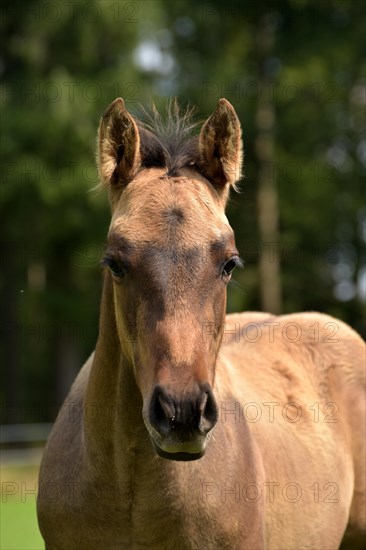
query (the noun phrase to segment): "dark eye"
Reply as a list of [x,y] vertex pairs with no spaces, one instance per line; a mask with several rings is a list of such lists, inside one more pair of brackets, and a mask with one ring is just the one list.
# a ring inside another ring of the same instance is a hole
[[121,277],[125,276],[126,272],[125,268],[115,259],[107,256],[103,259],[102,264],[107,266],[113,275],[117,277]]
[[242,266],[242,262],[239,257],[233,257],[224,264],[223,271],[223,275],[228,276],[230,276],[234,269],[238,266]]

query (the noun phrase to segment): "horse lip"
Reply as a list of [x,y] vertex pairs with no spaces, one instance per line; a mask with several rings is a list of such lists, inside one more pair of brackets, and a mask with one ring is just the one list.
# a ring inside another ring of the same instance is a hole
[[199,452],[194,453],[178,451],[179,452],[169,452],[165,451],[152,439],[151,439],[154,450],[159,457],[170,460],[177,461],[192,461],[197,460],[203,457],[205,453],[205,447]]
[[[160,435],[156,431],[150,424],[151,423],[145,421],[146,426],[152,443],[153,448],[157,455],[163,458],[179,461],[190,461],[200,459],[205,453],[206,445],[210,437],[206,435],[200,438],[200,445],[194,445],[193,443],[187,442],[171,441],[168,443],[162,439]],[[199,447],[199,449],[195,451],[195,447]],[[190,451],[186,449],[190,447]],[[180,450],[173,450],[178,449]]]

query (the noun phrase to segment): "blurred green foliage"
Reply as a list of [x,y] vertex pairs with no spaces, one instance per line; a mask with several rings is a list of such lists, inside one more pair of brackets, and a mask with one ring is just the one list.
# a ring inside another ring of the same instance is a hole
[[[14,0],[2,2],[1,34],[3,39],[1,98],[2,170],[0,198],[2,230],[0,238],[2,255],[0,282],[1,331],[2,421],[11,422],[52,420],[78,368],[95,346],[101,283],[99,265],[109,221],[107,198],[93,189],[98,183],[94,160],[95,136],[100,115],[114,98],[122,95],[132,113],[138,112],[138,102],[162,105],[168,96],[177,96],[182,103],[196,105],[200,118],[208,117],[221,96],[232,102],[242,123],[246,155],[241,193],[233,196],[227,212],[237,237],[237,246],[246,263],[229,292],[228,310],[261,309],[258,258],[276,246],[281,260],[282,308],[284,312],[308,309],[324,311],[341,318],[365,335],[365,255],[366,213],[363,190],[365,171],[365,62],[362,51],[366,14],[361,1],[276,0],[268,4],[252,1],[197,2],[193,0],[112,1],[106,0],[80,1]],[[271,127],[271,121],[258,120],[258,105],[270,105],[268,117],[275,116],[273,136],[275,162],[268,166],[268,177],[274,179],[279,201],[279,236],[275,243],[260,242],[257,203],[259,161],[256,140],[259,128]]]

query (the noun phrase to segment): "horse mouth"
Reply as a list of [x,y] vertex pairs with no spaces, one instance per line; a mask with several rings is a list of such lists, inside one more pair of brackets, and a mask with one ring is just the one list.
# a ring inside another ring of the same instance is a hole
[[154,450],[159,457],[170,460],[177,461],[192,461],[197,460],[203,457],[205,453],[205,449],[197,452],[192,452],[176,451],[178,452],[170,451],[166,451],[161,448],[153,439],[151,439]]
[[169,438],[168,441],[164,441],[158,433],[152,428],[150,424],[145,422],[153,448],[157,455],[162,458],[175,461],[192,461],[197,460],[203,457],[205,453],[207,443],[210,438],[211,433],[205,435],[198,438],[193,441],[178,441]]

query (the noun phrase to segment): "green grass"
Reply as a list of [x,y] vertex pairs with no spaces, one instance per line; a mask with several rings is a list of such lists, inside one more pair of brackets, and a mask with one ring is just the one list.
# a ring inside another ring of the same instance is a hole
[[36,504],[35,485],[37,478],[38,467],[1,468],[1,491],[0,514],[0,550],[44,550],[44,543],[38,528],[36,512]]
[[38,528],[36,514],[36,505],[34,501],[30,500],[25,502],[18,501],[11,499],[6,502],[1,502],[0,507],[0,546],[1,550],[44,550],[44,543]]

